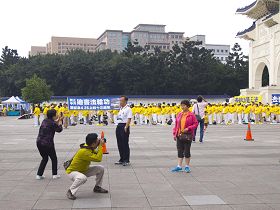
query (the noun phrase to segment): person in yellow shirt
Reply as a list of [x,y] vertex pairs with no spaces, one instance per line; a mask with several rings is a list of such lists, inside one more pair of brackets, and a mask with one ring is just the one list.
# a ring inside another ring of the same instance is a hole
[[34,112],[33,110],[34,120],[34,126],[36,127],[40,125],[40,117],[41,111],[39,107],[40,106],[36,104],[35,107]]
[[50,108],[50,106],[48,105],[46,105],[43,111],[44,119],[47,119],[47,112]]
[[223,106],[224,105],[220,104],[217,106],[217,124],[221,124],[222,120],[222,116]]
[[249,119],[251,111],[251,106],[248,104],[245,105],[244,114],[244,123],[247,124],[248,124],[250,119]]
[[241,104],[238,104],[236,108],[237,116],[238,120],[238,124],[241,125],[243,121],[243,113],[245,109]]
[[71,115],[70,116],[70,112],[66,103],[64,103],[63,106],[63,117],[64,115],[63,124],[65,129],[67,129],[69,124],[69,120]]
[[225,125],[229,125],[228,124],[229,117],[228,119],[229,107],[227,103],[225,105],[224,103],[223,111],[222,111],[224,123]]
[[4,106],[2,112],[4,117],[8,116],[7,115],[7,110],[6,106]]
[[254,110],[255,120],[255,124],[260,124],[261,114],[261,109],[258,104],[256,104]]
[[236,108],[233,104],[229,106],[229,120],[233,125],[235,122],[235,116]]
[[213,123],[212,119],[213,121],[212,114],[212,105],[210,104],[206,107],[205,111],[207,112],[208,118],[208,124],[210,125],[214,124]]
[[87,110],[83,110],[82,112],[83,120],[83,124],[86,125],[89,121],[89,111]]
[[104,139],[100,139],[96,133],[92,133],[87,135],[86,139],[86,143],[80,145],[80,148],[71,160],[70,165],[66,169],[66,174],[73,182],[66,194],[68,199],[72,200],[76,200],[76,194],[81,185],[82,185],[87,181],[88,177],[96,176],[96,182],[95,186],[93,190],[94,193],[108,193],[108,191],[102,188],[102,185],[104,173],[104,166],[98,165],[90,166],[92,162],[101,162],[103,156],[102,147],[104,143]]

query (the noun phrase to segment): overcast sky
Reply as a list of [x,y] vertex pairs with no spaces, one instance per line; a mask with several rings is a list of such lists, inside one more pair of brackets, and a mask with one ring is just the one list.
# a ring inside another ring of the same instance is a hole
[[1,21],[0,40],[0,47],[9,46],[10,48],[17,49],[20,56],[27,56],[31,45],[45,46],[50,40],[51,36],[60,36],[96,38],[100,35],[107,29],[130,31],[139,23],[152,24],[162,24],[166,25],[166,31],[185,32],[185,36],[193,36],[197,34],[206,34],[206,43],[213,44],[230,44],[231,46],[236,42],[240,43],[245,53],[247,53],[249,42],[235,38],[236,33],[249,27],[253,21],[245,16],[235,15],[236,9],[250,4],[254,0],[146,0],[51,0],[0,0]]

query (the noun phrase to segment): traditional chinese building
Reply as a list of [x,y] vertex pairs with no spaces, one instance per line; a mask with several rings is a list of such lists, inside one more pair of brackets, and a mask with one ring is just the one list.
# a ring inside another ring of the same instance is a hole
[[[280,23],[279,4],[279,0],[257,0],[245,7],[237,9],[236,13],[238,14],[245,15],[253,20],[253,24],[247,29],[237,34],[237,37],[245,39],[250,41],[249,54],[249,88],[240,90],[241,95],[262,95],[264,103],[272,103],[272,94],[280,93]],[[269,74],[269,86],[265,87],[262,87],[262,77],[265,67],[267,67]]]

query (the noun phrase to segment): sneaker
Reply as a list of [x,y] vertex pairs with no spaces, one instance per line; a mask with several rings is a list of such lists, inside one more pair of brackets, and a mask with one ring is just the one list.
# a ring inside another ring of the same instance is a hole
[[185,172],[188,173],[192,172],[191,171],[190,167],[186,166],[185,168]]
[[93,192],[98,193],[108,193],[108,190],[103,189],[102,187],[96,186],[95,185]]
[[75,200],[76,198],[71,192],[71,190],[69,189],[66,194],[67,198],[71,200]]
[[170,171],[175,172],[181,172],[182,171],[182,167],[177,166],[177,167],[174,168]]
[[53,178],[54,179],[58,179],[62,177],[59,175],[53,175],[52,179]]
[[42,176],[36,175],[36,180],[41,180],[45,178],[45,176]]
[[122,161],[119,161],[115,162],[115,165],[122,165],[124,163]]
[[129,166],[130,164],[130,162],[123,162],[122,165],[125,166]]

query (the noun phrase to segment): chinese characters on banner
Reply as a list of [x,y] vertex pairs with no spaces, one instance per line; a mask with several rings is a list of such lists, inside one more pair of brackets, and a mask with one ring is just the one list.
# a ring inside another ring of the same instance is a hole
[[255,103],[262,102],[262,97],[260,96],[235,96],[234,98],[234,102],[237,103],[250,103],[254,102]]
[[118,98],[100,97],[68,97],[68,106],[69,110],[110,110],[119,109],[119,100]]
[[272,104],[280,104],[280,94],[272,94]]

